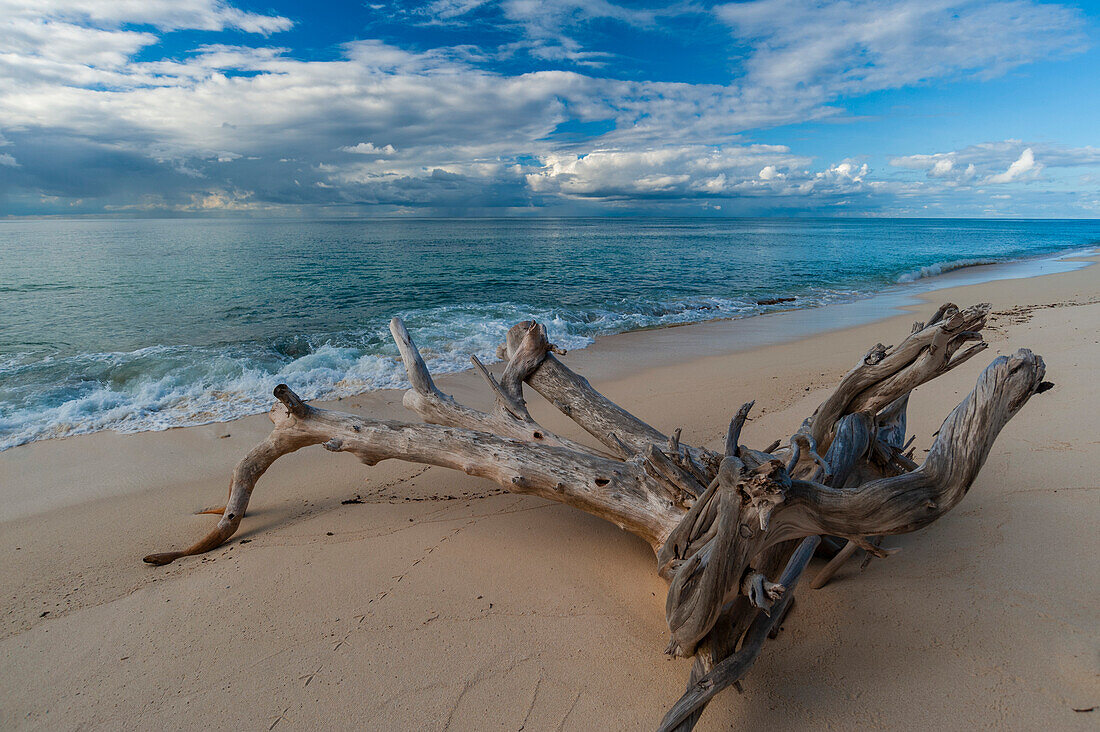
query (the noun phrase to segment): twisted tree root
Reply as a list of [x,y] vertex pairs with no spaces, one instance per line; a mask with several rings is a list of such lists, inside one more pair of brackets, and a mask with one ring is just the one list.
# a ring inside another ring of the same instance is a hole
[[[466,407],[438,389],[404,324],[395,317],[390,328],[412,384],[402,401],[428,423],[414,424],[379,420],[311,407],[284,385],[274,388],[273,431],[241,460],[233,472],[227,505],[202,511],[221,515],[215,528],[188,549],[146,555],[145,562],[160,565],[216,548],[236,533],[258,479],[279,457],[311,445],[354,454],[368,466],[389,458],[452,468],[492,480],[510,491],[565,503],[608,520],[648,541],[657,556],[658,572],[671,583],[665,609],[670,632],[669,654],[696,656],[688,690],[663,719],[660,730],[691,730],[709,699],[744,676],[791,603],[795,587],[823,536],[848,539],[831,561],[814,579],[814,588],[824,584],[857,547],[884,555],[868,538],[914,531],[939,518],[965,497],[1002,427],[1032,396],[1049,388],[1042,359],[1025,349],[997,358],[980,374],[975,389],[948,415],[922,465],[905,455],[906,411],[912,389],[954,368],[984,348],[980,334],[989,305],[961,309],[947,303],[893,350],[876,344],[782,449],[777,441],[761,452],[739,443],[752,403],[744,404],[731,421],[722,453],[681,443],[679,428],[670,437],[611,402],[557,358],[542,326],[529,320],[512,328],[500,353],[509,360],[499,379],[474,358],[497,402],[491,414]],[[532,418],[522,394],[527,383],[606,447],[603,453],[546,430]]]

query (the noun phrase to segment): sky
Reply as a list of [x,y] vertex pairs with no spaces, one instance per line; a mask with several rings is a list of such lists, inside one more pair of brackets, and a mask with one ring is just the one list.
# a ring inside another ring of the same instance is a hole
[[613,2],[609,0],[432,0],[428,2],[232,2],[220,0],[0,0],[0,217],[51,216],[805,216],[1098,218],[1100,210],[1100,2],[1040,2],[1036,0],[750,0],[742,2]]

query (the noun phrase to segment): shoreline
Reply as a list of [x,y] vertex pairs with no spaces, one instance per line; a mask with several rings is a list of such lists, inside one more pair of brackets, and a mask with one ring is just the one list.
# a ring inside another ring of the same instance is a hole
[[[1091,254],[1065,254],[962,268],[913,283],[898,284],[867,298],[817,307],[774,311],[745,318],[717,319],[600,336],[590,346],[568,352],[569,364],[592,381],[621,380],[651,369],[672,367],[687,362],[798,342],[808,338],[887,321],[930,305],[940,290],[1079,271],[1100,262],[1100,249]],[[103,449],[114,450],[128,438],[158,435],[179,436],[178,440],[192,443],[213,432],[225,443],[235,430],[256,435],[257,442],[268,429],[266,411],[225,421],[138,432],[99,431],[34,441],[0,451],[0,485],[18,485],[17,475],[7,463],[18,455],[17,466],[38,456],[23,457],[22,451],[37,452],[47,445],[75,454]],[[49,497],[19,488],[8,492],[0,506],[0,523],[77,503],[129,494],[146,488],[142,483],[123,481],[113,489],[103,485],[82,495],[70,492]],[[404,389],[377,389],[331,400],[310,400],[315,406],[346,411],[348,403],[364,413],[388,419],[416,421],[416,416],[401,405]],[[454,394],[462,402],[488,410],[492,406],[482,393],[483,382],[473,369],[432,375],[443,391]],[[503,365],[499,362],[488,365],[498,375]],[[73,485],[80,483],[74,471]]]
[[[996,262],[965,264],[931,275],[920,275],[915,279],[895,282],[880,289],[861,293],[850,299],[803,307],[780,308],[744,316],[721,317],[712,319],[662,324],[594,336],[588,345],[571,349],[572,353],[588,351],[606,344],[608,340],[678,329],[718,326],[718,340],[714,348],[679,355],[690,358],[788,342],[836,329],[874,322],[902,312],[903,308],[916,302],[925,294],[936,290],[1007,279],[1018,279],[1071,271],[1093,264],[1088,258],[1100,252],[1098,247],[1073,248],[1062,251]],[[110,427],[39,438],[0,449],[0,454],[41,442],[75,439],[105,433],[131,435],[203,427],[215,424],[228,424],[266,413],[266,409],[229,418],[198,423],[120,432]],[[318,404],[335,404],[346,399],[358,399],[387,392],[402,393],[406,388],[381,387],[333,398],[311,399]],[[468,364],[464,369],[432,372],[437,379],[470,373],[473,368]],[[741,327],[732,324],[753,321],[760,318],[775,319]],[[954,265],[959,262],[940,262],[931,267]],[[767,326],[774,326],[770,333]]]
[[[264,476],[240,533],[219,550],[160,569],[141,565],[142,554],[191,542],[213,519],[189,512],[222,499],[233,464],[269,431],[265,415],[227,422],[136,434],[99,433],[31,443],[0,453],[0,483],[11,488],[0,514],[0,588],[10,597],[0,644],[7,671],[0,673],[0,727],[123,727],[140,717],[149,726],[266,726],[281,712],[305,726],[467,727],[484,720],[529,728],[652,727],[680,692],[690,662],[665,660],[664,591],[648,547],[615,527],[563,506],[512,494],[453,471],[389,461],[367,469],[353,459],[311,449],[285,457]],[[1066,273],[930,289],[867,323],[834,306],[609,336],[565,359],[610,398],[664,431],[683,425],[685,443],[719,445],[735,405],[758,399],[744,439],[755,446],[791,432],[871,344],[904,338],[913,319],[943,301],[994,303],[989,352],[917,392],[910,418],[919,457],[939,423],[996,353],[1027,346],[1044,356],[1055,387],[1010,422],[964,504],[927,529],[887,541],[905,551],[862,572],[850,566],[822,591],[806,590],[779,640],[768,645],[745,685],[749,694],[717,698],[699,729],[769,723],[790,727],[863,725],[965,727],[1004,723],[1084,728],[1088,716],[1071,710],[1097,703],[1095,650],[1100,566],[1071,559],[1097,556],[1093,435],[1100,427],[1091,395],[1100,295],[1096,269],[1083,267]],[[371,392],[327,404],[381,418],[417,421],[394,392]],[[476,373],[441,375],[438,386],[473,407],[492,403]],[[794,314],[826,311],[828,329],[786,340]],[[531,411],[549,429],[584,440],[564,417],[533,396]],[[56,658],[73,658],[75,664],[58,670]]]

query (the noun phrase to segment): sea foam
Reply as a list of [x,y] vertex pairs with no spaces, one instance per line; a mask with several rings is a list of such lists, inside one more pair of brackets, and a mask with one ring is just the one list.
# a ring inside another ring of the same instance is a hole
[[[269,409],[273,385],[284,382],[307,400],[327,400],[352,396],[373,390],[409,387],[405,372],[385,324],[377,323],[373,328],[221,347],[155,346],[132,351],[37,357],[29,353],[14,354],[0,361],[0,402],[9,405],[0,416],[0,450],[43,439],[110,430],[129,433],[226,421]],[[721,318],[745,317],[778,308],[738,299],[702,296],[661,302],[614,302],[605,307],[544,309],[513,303],[445,306],[401,313],[429,368],[437,375],[469,369],[471,354],[490,364],[510,325],[531,318],[544,324],[553,343],[569,351],[586,347],[599,335]],[[820,289],[813,293],[782,300],[782,307],[808,307],[854,296],[854,291]]]
[[106,430],[136,432],[228,420],[269,409],[272,387],[283,381],[306,398],[320,401],[406,385],[404,370],[386,325],[393,314],[403,317],[433,374],[467,370],[472,354],[491,362],[510,325],[532,317],[546,325],[552,340],[565,349],[584,348],[600,335],[852,300],[901,282],[910,282],[963,267],[1045,254],[1095,243],[1099,229],[1091,222],[874,221],[771,219],[540,220],[200,221],[7,221],[0,232],[0,384],[0,450],[39,439]]
[[895,281],[900,284],[910,283],[923,279],[940,275],[957,270],[971,267],[995,264],[1003,260],[988,258],[970,258],[936,263],[903,273]]

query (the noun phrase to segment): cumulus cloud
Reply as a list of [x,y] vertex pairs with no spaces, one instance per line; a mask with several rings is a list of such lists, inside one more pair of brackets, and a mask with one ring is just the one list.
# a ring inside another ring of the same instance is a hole
[[1012,163],[1005,172],[986,177],[985,182],[995,184],[1012,182],[1027,176],[1033,177],[1037,175],[1042,166],[1036,163],[1032,149],[1025,148],[1019,158]]
[[263,208],[262,204],[250,200],[253,196],[252,191],[231,191],[217,190],[192,195],[190,204],[178,207],[178,210],[209,211],[248,211]]
[[688,199],[718,197],[801,197],[863,191],[868,165],[845,161],[816,172],[811,169],[812,159],[794,154],[784,145],[739,145],[707,146],[669,146],[647,150],[598,150],[583,154],[550,154],[541,160],[543,166],[525,175],[532,191],[589,199]]
[[830,178],[858,183],[862,182],[870,172],[869,166],[865,163],[859,164],[854,161],[845,160],[845,161],[832,166],[825,171],[818,174],[818,178]]
[[971,182],[975,177],[976,171],[974,164],[970,163],[963,166],[958,164],[959,153],[954,152],[947,153],[918,154],[895,158],[890,161],[891,166],[913,170],[925,171],[928,178],[944,180],[959,183]]
[[897,157],[889,162],[894,167],[924,172],[929,179],[936,179],[952,185],[997,185],[1038,179],[1044,170],[1090,166],[1100,166],[1100,148],[1063,146],[1046,143],[1028,143],[1018,140],[1005,140],[974,145],[955,151]]
[[[548,64],[504,71],[467,47],[409,48],[368,38],[344,43],[323,60],[308,60],[265,37],[291,28],[290,18],[242,10],[220,0],[0,0],[0,126],[13,147],[0,158],[5,168],[0,193],[23,200],[68,197],[112,207],[153,206],[191,210],[256,210],[262,206],[344,205],[469,208],[546,206],[561,201],[664,201],[763,196],[804,198],[885,191],[861,157],[830,164],[779,146],[752,145],[737,137],[747,131],[828,117],[840,96],[966,73],[991,74],[1077,44],[1079,19],[1073,10],[1026,0],[988,3],[898,0],[828,4],[798,0],[759,0],[718,8],[744,64],[726,84],[630,80]],[[562,0],[554,2],[447,0],[429,8],[433,19],[451,22],[491,10],[521,29],[532,55],[585,57],[594,51],[574,39],[579,29],[602,21],[651,28],[673,14],[704,14],[694,3],[656,9],[598,0]],[[1025,180],[1054,165],[1048,148],[1030,144],[1033,159],[1021,170],[1023,146],[982,156],[964,151],[897,158],[892,165],[923,171],[935,182]],[[155,51],[167,34],[176,30],[233,31],[232,43],[205,43],[169,56]],[[570,124],[597,124],[598,137],[559,135]]]
[[389,144],[380,147],[376,146],[371,142],[361,142],[355,145],[338,148],[342,151],[346,152],[364,155],[391,155],[397,152],[393,145]]

